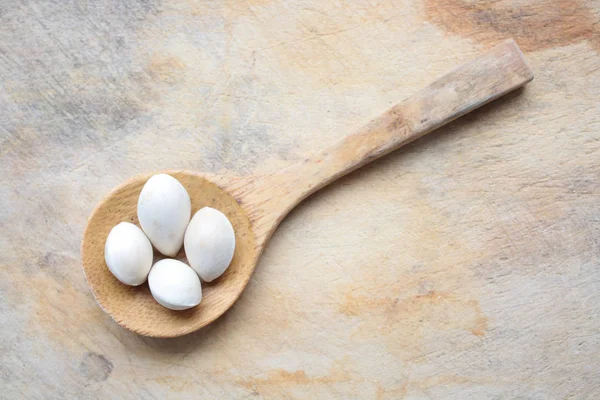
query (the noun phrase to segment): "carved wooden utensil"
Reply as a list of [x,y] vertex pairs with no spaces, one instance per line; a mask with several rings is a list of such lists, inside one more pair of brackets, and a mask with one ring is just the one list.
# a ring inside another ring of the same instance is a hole
[[[82,243],[83,268],[89,285],[98,303],[117,323],[139,334],[156,337],[175,337],[192,332],[214,321],[233,305],[250,279],[258,260],[272,233],[290,210],[306,197],[342,176],[509,92],[522,86],[533,79],[533,75],[516,43],[509,39],[478,58],[455,69],[432,84],[394,107],[333,147],[273,174],[257,177],[210,176],[205,174],[186,171],[165,171],[180,181],[187,190],[192,201],[192,214],[202,207],[209,206],[220,210],[228,216],[235,229],[237,243],[234,258],[226,273],[214,282],[203,285],[203,300],[199,306],[185,311],[170,311],[154,301],[146,284],[138,288],[122,285],[109,271],[104,260],[104,244],[110,229],[122,221],[138,223],[136,210],[139,193],[150,175],[136,177],[113,190],[94,210],[87,224]],[[182,250],[178,258],[185,258]]]

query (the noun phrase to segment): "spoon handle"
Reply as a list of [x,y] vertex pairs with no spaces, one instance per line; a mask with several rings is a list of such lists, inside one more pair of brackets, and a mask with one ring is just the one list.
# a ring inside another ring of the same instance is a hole
[[269,183],[272,189],[276,189],[277,196],[266,201],[256,202],[260,204],[258,214],[267,215],[276,215],[275,226],[296,204],[309,195],[344,175],[396,149],[507,93],[524,85],[533,79],[533,73],[527,64],[521,51],[513,40],[506,40],[477,58],[453,70],[419,92],[411,96],[365,126],[357,132],[345,138],[332,147],[270,176]]
[[516,43],[512,40],[507,40],[479,57],[453,70],[419,92],[411,96],[365,126],[356,133],[345,138],[331,148],[309,158],[297,165],[290,167],[298,170],[296,176],[306,181],[304,187],[309,194],[342,176],[406,144],[505,94],[522,86],[533,79],[533,74]]

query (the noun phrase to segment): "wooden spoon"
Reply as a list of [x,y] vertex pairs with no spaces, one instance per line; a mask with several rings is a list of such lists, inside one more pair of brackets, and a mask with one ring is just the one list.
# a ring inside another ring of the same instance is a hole
[[[234,226],[237,244],[233,260],[225,274],[211,284],[203,284],[203,300],[199,306],[185,311],[172,311],[162,307],[152,298],[147,285],[132,287],[121,284],[109,271],[104,260],[104,244],[110,229],[123,220],[138,224],[136,209],[139,193],[151,174],[134,178],[113,190],[94,210],[87,224],[82,243],[83,268],[89,285],[98,303],[117,323],[139,334],[156,337],[175,337],[192,332],[212,322],[232,306],[247,284],[264,248],[275,229],[292,208],[309,195],[342,176],[507,93],[522,86],[533,79],[533,75],[516,43],[509,39],[478,58],[457,68],[372,121],[356,133],[347,137],[333,147],[280,171],[265,176],[245,177],[211,176],[205,174],[185,171],[165,171],[180,181],[186,188],[192,201],[192,214],[202,207],[209,206],[220,210],[226,214]],[[182,249],[178,257],[185,259]]]

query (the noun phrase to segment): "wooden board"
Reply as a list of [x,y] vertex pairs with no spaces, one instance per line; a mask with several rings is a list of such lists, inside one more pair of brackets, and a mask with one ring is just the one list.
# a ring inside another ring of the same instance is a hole
[[[0,377],[2,398],[171,398],[552,399],[600,397],[600,264],[599,158],[600,138],[600,7],[596,1],[420,1],[414,2],[224,1],[40,2],[18,3],[0,0],[0,220],[2,231],[0,238]],[[79,246],[86,218],[105,193],[134,174],[169,168],[198,170],[212,173],[259,174],[282,168],[330,145],[455,66],[508,37],[515,37],[532,65],[536,78],[525,90],[494,103],[349,176],[307,200],[280,225],[239,302],[216,323],[196,333],[173,340],[143,338],[122,329],[100,310],[89,293],[80,266]]]

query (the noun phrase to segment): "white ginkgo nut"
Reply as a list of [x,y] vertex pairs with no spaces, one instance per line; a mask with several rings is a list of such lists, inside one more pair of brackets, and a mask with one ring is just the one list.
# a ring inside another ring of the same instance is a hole
[[153,297],[161,305],[172,310],[184,310],[196,306],[201,302],[202,298],[201,282],[194,270],[184,263],[173,259],[163,259],[154,264],[148,277],[148,284]]
[[195,270],[203,281],[210,282],[222,275],[230,264],[234,255],[236,243],[234,230],[232,224],[222,212],[210,207],[204,207],[195,213],[186,230],[184,241],[184,246],[186,255],[191,267]]
[[147,181],[142,189],[138,199],[137,214],[142,229],[156,249],[162,254],[173,257],[178,253],[182,245],[185,231],[191,216],[191,203],[189,195],[183,185],[176,179],[166,174],[159,174],[153,176]]
[[152,265],[153,257],[153,250],[150,242],[142,230],[135,225],[127,222],[122,222],[112,228],[106,240],[104,254],[106,263],[110,271],[118,280],[127,285],[136,286],[145,282]]

